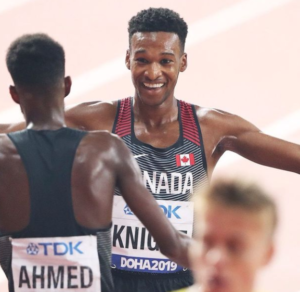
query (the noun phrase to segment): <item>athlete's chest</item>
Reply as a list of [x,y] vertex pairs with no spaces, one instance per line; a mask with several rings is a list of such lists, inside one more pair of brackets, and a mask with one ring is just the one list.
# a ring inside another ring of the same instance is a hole
[[129,135],[122,138],[126,145],[130,149],[140,168],[143,178],[144,184],[155,197],[157,199],[171,200],[176,196],[178,200],[184,201],[189,199],[191,194],[194,193],[198,183],[206,179],[206,174],[200,147],[185,139],[180,139],[174,144],[167,148],[155,148],[147,144],[135,140]]
[[136,138],[137,139],[142,142],[156,148],[166,148],[176,143],[180,136],[180,129],[179,122],[177,119],[176,121],[170,122],[165,123],[159,126],[154,127],[148,126],[141,122],[134,122],[133,126],[133,130]]
[[149,131],[149,128],[145,128],[142,123],[135,122],[130,99],[120,100],[118,113],[113,131],[120,136],[132,153],[140,167],[145,185],[156,199],[169,200],[173,200],[176,196],[176,200],[183,201],[188,200],[198,185],[204,183],[207,177],[206,172],[206,165],[200,127],[197,120],[193,105],[178,101],[178,119],[168,125],[164,128]]

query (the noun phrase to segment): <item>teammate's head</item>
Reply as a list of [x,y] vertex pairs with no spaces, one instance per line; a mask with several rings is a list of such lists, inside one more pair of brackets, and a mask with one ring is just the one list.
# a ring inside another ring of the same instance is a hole
[[201,283],[203,288],[201,291],[206,292],[252,292],[255,277],[257,270],[269,262],[273,254],[274,249],[273,238],[274,232],[277,222],[277,216],[276,207],[273,201],[260,188],[255,185],[247,183],[234,181],[218,181],[213,184],[204,192],[195,199],[196,220],[195,231],[195,236],[196,242],[190,250],[190,255],[196,282]]
[[141,11],[129,21],[129,41],[130,47],[126,55],[126,67],[131,70],[132,79],[135,89],[135,97],[144,104],[151,106],[158,106],[163,105],[166,100],[173,102],[174,92],[179,73],[184,71],[187,67],[187,56],[184,52],[184,48],[187,31],[187,26],[183,19],[175,12],[171,10],[163,8],[151,8]]
[[10,46],[7,53],[6,60],[7,67],[16,86],[21,86],[32,87],[43,86],[53,86],[63,78],[65,73],[65,58],[64,51],[61,45],[45,34],[27,34],[29,35],[24,35],[16,39]]
[[6,57],[6,64],[15,85],[10,87],[10,94],[14,101],[20,104],[22,109],[25,107],[33,109],[34,106],[45,102],[49,105],[56,100],[60,99],[69,94],[71,86],[71,81],[70,77],[64,77],[65,73],[65,56],[64,51],[61,45],[45,34],[37,33],[39,34],[32,34],[24,35],[16,39],[9,47]]
[[184,51],[185,42],[188,30],[188,27],[186,23],[183,18],[181,18],[179,14],[172,10],[165,8],[148,8],[148,9],[140,11],[137,15],[133,16],[129,22],[128,30],[129,34],[129,44],[131,44],[131,39],[133,35],[137,32],[168,32],[177,34],[179,38],[181,46],[182,52]]

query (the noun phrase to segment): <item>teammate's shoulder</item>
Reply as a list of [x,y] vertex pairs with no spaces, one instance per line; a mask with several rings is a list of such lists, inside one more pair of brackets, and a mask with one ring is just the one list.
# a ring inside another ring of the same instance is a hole
[[8,134],[4,133],[0,133],[0,142],[1,144],[0,145],[4,143],[7,143],[5,142],[11,140],[8,138]]
[[67,124],[71,127],[87,130],[111,130],[112,128],[113,122],[115,118],[117,110],[117,101],[108,102],[98,101],[93,101],[91,102],[87,102],[67,107],[65,115]]
[[194,107],[198,120],[202,122],[210,121],[224,117],[231,114],[227,112],[214,108],[205,107],[201,106],[191,103],[181,100],[179,100],[180,102],[191,106]]
[[87,139],[91,141],[91,142],[94,141],[95,143],[99,143],[100,142],[108,145],[109,146],[113,146],[113,144],[118,145],[116,144],[122,143],[122,141],[120,137],[106,130],[98,130],[94,131],[88,131],[87,134]]
[[101,159],[107,160],[111,160],[113,158],[114,163],[117,163],[123,159],[128,155],[128,150],[121,138],[116,135],[109,132],[110,131],[103,130],[99,131],[89,131],[84,139],[81,143],[81,145],[85,150],[85,151],[94,156],[101,155]]
[[0,124],[0,133],[7,133],[19,131],[24,129],[26,126],[25,122],[24,121],[22,122],[18,122],[10,124]]
[[203,107],[199,106],[195,106],[196,114],[199,120],[200,121],[204,122],[207,121],[211,122],[215,121],[219,122],[218,121],[230,118],[237,116],[235,115],[230,113],[219,109],[213,108]]
[[235,114],[230,113],[225,111],[213,108],[208,108],[198,107],[197,114],[198,120],[202,128],[206,127],[209,131],[214,130],[215,132],[218,131],[220,135],[225,135],[234,136],[240,133],[251,130],[252,131],[258,131],[259,129],[249,122],[241,117]]
[[1,151],[2,153],[4,147],[6,147],[5,144],[6,144],[7,136],[6,134],[0,134],[0,154],[1,156]]
[[67,106],[66,109],[66,113],[68,114],[76,112],[84,113],[88,112],[90,113],[94,112],[112,110],[116,110],[117,108],[117,101],[89,101],[91,102],[87,102],[71,105]]
[[10,154],[16,154],[17,152],[17,151],[14,145],[10,139],[9,138],[7,134],[0,134],[0,160],[4,158],[8,158],[6,156]]

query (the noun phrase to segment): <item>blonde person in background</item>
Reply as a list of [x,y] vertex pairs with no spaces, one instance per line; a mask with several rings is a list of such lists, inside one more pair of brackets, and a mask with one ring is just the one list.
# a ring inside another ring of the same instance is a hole
[[190,248],[189,256],[192,263],[192,268],[195,280],[195,284],[188,288],[176,291],[181,292],[262,292],[254,289],[256,275],[260,268],[269,263],[274,253],[274,233],[277,223],[277,214],[276,207],[273,201],[265,192],[255,185],[239,181],[232,181],[218,180],[205,191],[200,194],[196,195],[194,200],[196,213],[195,218],[195,242]]

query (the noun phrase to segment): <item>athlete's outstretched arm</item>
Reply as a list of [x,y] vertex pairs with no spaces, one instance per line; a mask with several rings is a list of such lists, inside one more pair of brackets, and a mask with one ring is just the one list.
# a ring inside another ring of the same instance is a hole
[[300,174],[300,145],[273,137],[262,132],[252,124],[238,116],[222,112],[219,112],[215,117],[213,123],[217,123],[223,129],[216,147],[216,152],[223,153],[228,150],[236,153],[254,162],[267,166],[293,172]]
[[92,102],[87,102],[67,107],[65,113],[65,120],[68,127],[80,129],[89,131],[98,130],[106,130],[111,132],[112,130],[117,108],[117,102],[108,102],[94,101]]
[[12,132],[19,131],[25,128],[26,126],[25,127],[25,122],[19,122],[21,123],[5,124],[0,124],[0,132],[1,134],[6,133]]
[[118,153],[116,158],[117,160],[117,184],[126,202],[130,208],[149,231],[157,243],[162,253],[179,264],[185,267],[189,267],[187,252],[191,239],[175,229],[166,217],[153,197],[146,189],[143,183],[140,170],[132,155],[123,142],[117,138],[117,145]]
[[[95,130],[106,130],[111,131],[112,129],[117,107],[117,103],[107,102],[93,101],[95,102],[88,102],[75,105],[67,107],[65,113],[65,119],[67,127],[81,129],[90,131]],[[21,130],[25,128],[26,126],[25,122],[19,122],[21,123],[7,124],[0,124],[0,133],[7,133]]]

